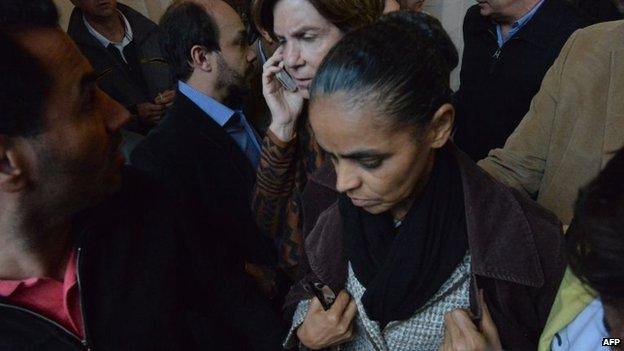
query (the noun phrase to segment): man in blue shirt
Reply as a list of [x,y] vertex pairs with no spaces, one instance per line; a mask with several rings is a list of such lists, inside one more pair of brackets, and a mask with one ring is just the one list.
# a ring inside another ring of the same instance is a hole
[[260,146],[258,135],[241,109],[245,96],[249,93],[252,64],[256,57],[241,18],[234,8],[221,0],[176,2],[168,8],[160,23],[164,38],[164,50],[178,80],[178,89],[174,103],[161,122],[132,153],[130,163],[145,171],[164,184],[172,195],[186,205],[185,210],[199,219],[207,230],[205,239],[210,243],[225,243],[229,260],[223,267],[234,269],[245,269],[254,278],[265,295],[274,296],[275,290],[271,270],[275,263],[275,252],[269,239],[261,234],[251,215],[251,193],[255,179],[255,169],[259,162]]
[[587,23],[584,16],[572,5],[565,0],[478,0],[478,4],[469,9],[464,20],[464,48],[460,79],[460,87],[455,96],[454,101],[457,112],[457,127],[454,139],[457,145],[470,155],[476,161],[486,156],[489,150],[503,146],[506,139],[513,131],[529,108],[530,102],[539,89],[541,81],[569,36],[577,29],[584,27]]

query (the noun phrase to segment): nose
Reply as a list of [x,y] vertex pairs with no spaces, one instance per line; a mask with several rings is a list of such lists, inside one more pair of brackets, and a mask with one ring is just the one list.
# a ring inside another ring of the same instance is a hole
[[285,47],[283,52],[284,58],[284,62],[287,67],[292,68],[296,68],[305,64],[304,60],[302,58],[300,46],[298,44],[291,42],[284,43]]
[[131,118],[131,114],[127,109],[104,93],[100,92],[103,96],[106,116],[105,120],[106,128],[111,132],[116,132],[129,122]]
[[354,168],[350,166],[345,162],[339,162],[335,165],[336,177],[336,188],[338,192],[343,193],[357,189],[361,186],[361,182],[360,178]]

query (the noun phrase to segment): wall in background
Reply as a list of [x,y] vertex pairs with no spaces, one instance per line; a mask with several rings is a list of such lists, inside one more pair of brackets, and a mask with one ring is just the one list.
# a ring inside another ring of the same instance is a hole
[[[424,7],[425,11],[437,17],[442,23],[457,47],[461,58],[461,53],[463,48],[462,29],[463,19],[467,9],[476,2],[473,0],[427,0]],[[123,3],[132,7],[153,20],[158,21],[171,0],[124,0]],[[58,7],[61,13],[61,23],[64,29],[67,25],[73,6],[69,0],[54,0]],[[453,89],[457,89],[459,85],[459,67],[451,74],[451,85]]]

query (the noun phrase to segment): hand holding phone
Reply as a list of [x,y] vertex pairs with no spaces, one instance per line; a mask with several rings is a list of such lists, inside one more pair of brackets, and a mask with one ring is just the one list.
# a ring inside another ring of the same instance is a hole
[[322,283],[318,282],[304,282],[304,289],[315,296],[320,302],[324,310],[329,310],[336,299],[336,295],[332,289],[328,286]]
[[344,290],[339,293],[331,307],[327,311],[317,297],[313,298],[310,302],[306,316],[302,324],[297,330],[297,336],[303,345],[312,349],[321,349],[331,347],[345,342],[349,340],[353,337],[353,320],[357,313],[357,306],[353,298]]
[[274,135],[284,142],[290,141],[293,137],[297,119],[301,115],[303,107],[303,97],[299,92],[293,79],[289,76],[284,67],[283,46],[280,46],[270,58],[264,63],[262,80],[263,86],[263,94],[272,115],[272,120],[269,128]]

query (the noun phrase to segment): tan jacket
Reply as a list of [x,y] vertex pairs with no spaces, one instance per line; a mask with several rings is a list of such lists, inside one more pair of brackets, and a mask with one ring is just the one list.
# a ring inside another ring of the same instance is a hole
[[504,148],[492,150],[488,157],[477,164],[500,181],[521,191],[536,199],[540,204],[554,212],[564,224],[569,224],[573,213],[573,207],[579,189],[597,175],[616,151],[624,145],[624,21],[614,21],[595,25],[575,32],[564,46],[559,56],[547,73],[537,94],[532,101],[530,109],[514,132],[507,140]]

